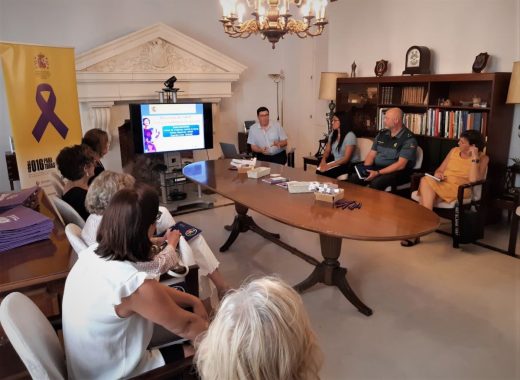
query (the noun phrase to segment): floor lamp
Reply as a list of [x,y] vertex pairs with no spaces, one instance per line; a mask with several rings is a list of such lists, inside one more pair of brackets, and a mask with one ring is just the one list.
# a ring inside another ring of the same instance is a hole
[[[277,121],[280,121],[280,107],[281,109],[281,124],[283,127],[283,108],[284,94],[283,81],[285,78],[282,70],[279,74],[268,74],[269,78],[273,80],[276,85],[276,90],[277,112]],[[281,81],[282,83],[282,91],[281,108],[280,106],[279,85]]]
[[332,72],[322,72],[320,78],[319,99],[324,100],[330,101],[329,106],[329,111],[326,115],[327,129],[327,133],[325,137],[319,141],[319,145],[318,152],[314,155],[319,158],[322,155],[329,136],[332,130],[332,119],[334,114],[337,89],[337,78],[344,78],[348,77],[348,73]]

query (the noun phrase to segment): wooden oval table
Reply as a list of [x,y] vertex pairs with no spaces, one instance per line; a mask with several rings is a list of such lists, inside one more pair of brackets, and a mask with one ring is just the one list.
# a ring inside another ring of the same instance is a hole
[[[271,173],[277,173],[291,180],[304,181],[335,182],[345,190],[345,199],[352,200],[362,204],[362,208],[352,210],[333,207],[331,203],[315,201],[313,193],[292,194],[280,186],[267,184],[260,179],[249,179],[246,174],[230,169],[230,160],[199,161],[183,168],[184,176],[234,201],[237,214],[232,225],[225,227],[232,232],[219,251],[226,251],[241,232],[251,230],[279,245],[316,267],[310,276],[294,287],[299,293],[319,282],[338,287],[347,299],[362,313],[368,316],[372,314],[372,310],[361,301],[350,287],[346,278],[346,268],[340,267],[338,260],[341,250],[342,239],[377,241],[385,241],[409,239],[429,234],[439,227],[439,217],[431,211],[410,200],[391,194],[335,180],[298,169],[265,162],[257,162],[257,166],[270,166]],[[259,227],[247,213],[248,208],[285,224],[301,229],[318,233],[320,237],[321,252],[324,260],[320,262],[280,240],[280,236],[266,231]]]

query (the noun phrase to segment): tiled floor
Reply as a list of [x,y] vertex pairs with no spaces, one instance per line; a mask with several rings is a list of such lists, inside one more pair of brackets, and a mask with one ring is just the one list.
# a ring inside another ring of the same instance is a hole
[[[345,300],[337,289],[321,285],[316,286],[302,295],[320,340],[326,361],[321,374],[323,379],[520,379],[520,260],[473,245],[465,245],[454,251],[449,237],[434,233],[423,239],[422,244],[409,248],[402,248],[398,242],[366,242],[343,240],[341,264],[349,269],[348,277],[350,284],[364,302],[375,311],[371,317],[364,316]],[[229,233],[223,229],[223,223],[232,223],[235,208],[226,206],[175,217],[202,228],[205,236],[221,263],[221,271],[236,286],[248,277],[275,273],[291,284],[295,284],[306,277],[313,269],[310,265],[250,231],[240,235],[229,251],[223,254],[217,249],[226,239]],[[281,233],[282,240],[320,259],[318,235],[285,226],[251,211],[257,223],[268,230]],[[490,227],[485,234],[487,242],[507,249],[508,226]]]

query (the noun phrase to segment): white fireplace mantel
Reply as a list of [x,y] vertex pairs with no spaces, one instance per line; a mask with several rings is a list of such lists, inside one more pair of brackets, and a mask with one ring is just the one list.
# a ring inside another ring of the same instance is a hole
[[158,23],[122,37],[78,55],[76,59],[78,95],[82,110],[88,110],[91,127],[107,130],[110,119],[110,108],[117,102],[127,102],[158,99],[158,92],[164,87],[163,82],[175,74],[177,80],[175,87],[180,89],[177,99],[197,99],[217,103],[223,98],[232,96],[232,82],[238,81],[240,75],[247,67],[210,47],[162,23]]

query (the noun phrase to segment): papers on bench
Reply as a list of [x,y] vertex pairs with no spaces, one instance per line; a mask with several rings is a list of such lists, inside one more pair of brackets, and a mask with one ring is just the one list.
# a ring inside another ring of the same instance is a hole
[[53,229],[54,224],[51,219],[38,212],[23,206],[17,206],[0,213],[0,252],[4,251],[38,241],[48,239]]

